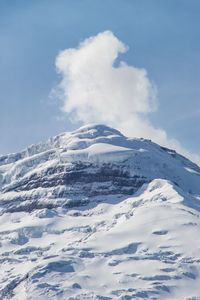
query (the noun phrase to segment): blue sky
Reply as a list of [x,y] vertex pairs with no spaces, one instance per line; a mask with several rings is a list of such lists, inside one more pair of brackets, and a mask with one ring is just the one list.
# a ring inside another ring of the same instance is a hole
[[148,72],[150,79],[154,81],[157,87],[159,104],[158,110],[150,115],[151,122],[156,126],[163,128],[170,136],[180,141],[182,145],[190,151],[200,153],[200,143],[199,135],[200,131],[200,27],[199,21],[200,1],[196,0],[77,0],[36,0],[32,1],[22,0],[0,0],[0,64],[1,68],[0,79],[0,153],[14,152],[23,148],[30,144],[43,140],[58,133],[76,128],[78,124],[71,124],[68,116],[61,113],[58,100],[49,98],[50,91],[61,80],[55,69],[55,59],[59,51],[71,47],[75,47],[86,38],[106,30],[110,30],[122,41],[129,46],[129,51],[122,57],[126,62],[139,68],[144,67]]

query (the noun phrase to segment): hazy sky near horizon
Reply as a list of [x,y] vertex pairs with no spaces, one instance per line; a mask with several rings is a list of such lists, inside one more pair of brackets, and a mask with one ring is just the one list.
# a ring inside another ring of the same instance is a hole
[[0,154],[17,151],[33,143],[38,142],[63,131],[71,130],[78,127],[81,122],[75,124],[71,123],[68,115],[61,112],[59,100],[49,97],[51,90],[60,82],[60,76],[55,69],[55,59],[60,51],[69,48],[75,48],[83,40],[106,30],[112,31],[119,40],[128,45],[129,51],[123,55],[123,59],[127,64],[146,69],[149,77],[156,85],[158,93],[158,110],[150,113],[149,118],[154,127],[163,128],[171,138],[177,139],[183,147],[194,153],[200,153],[200,59],[200,28],[199,23],[200,1],[196,0],[102,0],[40,0],[28,1],[0,0],[0,64],[1,68],[0,79]]

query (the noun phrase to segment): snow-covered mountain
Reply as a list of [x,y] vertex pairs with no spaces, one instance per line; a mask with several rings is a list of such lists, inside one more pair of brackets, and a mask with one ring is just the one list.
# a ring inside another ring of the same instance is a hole
[[0,157],[0,258],[1,262],[0,273],[0,299],[26,300],[61,299],[169,299],[182,300],[200,296],[200,168],[196,165],[174,151],[160,146],[148,140],[127,138],[118,131],[103,125],[87,125],[71,133],[64,133],[37,145],[33,145],[21,152]]

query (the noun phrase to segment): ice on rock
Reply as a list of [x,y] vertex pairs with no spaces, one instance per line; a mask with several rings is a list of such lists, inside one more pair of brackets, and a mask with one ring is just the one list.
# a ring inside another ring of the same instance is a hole
[[69,150],[65,152],[65,153],[61,155],[61,160],[63,161],[70,162],[74,162],[78,161],[90,163],[101,163],[120,162],[125,161],[125,160],[134,155],[134,149],[127,148],[110,144],[102,143],[97,143],[92,145],[85,149],[78,150],[72,151],[74,150]]

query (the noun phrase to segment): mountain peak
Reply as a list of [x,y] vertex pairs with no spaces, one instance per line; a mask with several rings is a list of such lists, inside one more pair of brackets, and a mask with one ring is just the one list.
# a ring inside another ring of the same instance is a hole
[[128,138],[113,128],[99,124],[90,124],[72,132],[63,133],[37,145],[33,145],[21,152],[0,157],[0,230],[1,234],[0,251],[1,266],[0,279],[0,298],[17,300],[26,299],[38,300],[49,299],[151,299],[183,299],[181,292],[184,288],[184,296],[192,298],[196,287],[200,284],[199,250],[200,204],[200,168],[196,165],[174,151],[160,146],[148,140]]
[[123,136],[123,134],[119,131],[111,127],[101,124],[96,123],[93,123],[83,126],[76,130],[72,132],[72,135],[75,135],[80,137],[90,137],[92,138],[100,136],[107,136],[114,135]]
[[[193,194],[200,194],[200,187],[199,183],[200,173],[200,168],[196,165],[185,158],[179,155],[174,151],[160,146],[148,140],[140,139],[131,139],[126,137],[117,130],[105,125],[99,124],[91,124],[82,127],[72,132],[63,133],[50,139],[46,142],[31,146],[22,152],[5,156],[0,158],[0,181],[1,197],[11,199],[7,202],[4,202],[7,208],[7,203],[13,207],[12,203],[13,196],[18,198],[19,193],[23,191],[25,199],[31,198],[38,199],[41,195],[37,193],[40,188],[44,196],[50,198],[54,197],[54,206],[58,205],[56,199],[62,197],[74,197],[73,192],[68,192],[69,188],[73,182],[73,188],[76,188],[77,183],[82,184],[87,182],[86,197],[92,196],[93,192],[92,187],[94,183],[100,181],[100,185],[105,184],[103,190],[95,191],[96,194],[110,193],[131,194],[135,192],[141,185],[157,178],[169,180],[170,181],[184,190]],[[80,195],[79,188],[77,187],[76,195]],[[96,174],[93,179],[90,174]],[[23,203],[19,203],[20,207]]]

